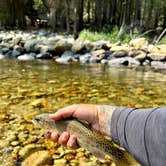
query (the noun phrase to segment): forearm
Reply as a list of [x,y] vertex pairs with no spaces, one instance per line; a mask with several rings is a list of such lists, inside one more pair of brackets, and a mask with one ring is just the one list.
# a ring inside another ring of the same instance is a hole
[[145,109],[138,109],[132,108],[118,107],[113,113],[111,117],[111,131],[110,131],[112,139],[121,146],[123,147],[134,156],[136,160],[145,166],[149,166],[158,165],[162,166],[166,159],[166,156],[162,156],[166,153],[165,146],[166,148],[166,134],[165,130],[166,126],[166,107],[155,108]]

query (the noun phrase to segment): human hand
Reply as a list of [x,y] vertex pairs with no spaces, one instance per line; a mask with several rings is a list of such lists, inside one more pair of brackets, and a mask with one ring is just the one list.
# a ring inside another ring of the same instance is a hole
[[[80,120],[86,121],[92,129],[107,135],[110,136],[110,124],[113,111],[117,108],[113,106],[100,105],[90,104],[75,104],[61,109],[59,110],[55,113],[50,115],[50,119],[51,118],[55,120],[61,120],[70,117],[74,117]],[[63,145],[73,148],[77,148],[76,140],[76,136],[74,134],[72,135],[68,135],[70,134],[66,131],[64,131],[60,136],[59,133],[55,133],[55,132],[49,134],[48,137],[52,139],[54,141],[58,141]]]

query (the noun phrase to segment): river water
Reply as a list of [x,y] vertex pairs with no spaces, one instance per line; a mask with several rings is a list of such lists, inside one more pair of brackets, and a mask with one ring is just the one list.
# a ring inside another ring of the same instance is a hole
[[[121,68],[112,68],[98,64],[89,65],[73,64],[67,65],[57,64],[52,61],[39,61],[23,62],[15,60],[1,60],[0,64],[0,128],[1,132],[0,137],[1,137],[0,148],[0,155],[4,155],[1,149],[5,147],[13,147],[20,146],[18,138],[13,139],[5,144],[3,140],[8,140],[8,132],[18,132],[17,123],[20,125],[20,119],[23,117],[30,126],[32,115],[44,112],[55,112],[58,108],[75,103],[92,103],[116,105],[121,106],[136,107],[140,108],[145,107],[153,107],[166,105],[166,74],[163,72],[159,72],[144,68],[134,69],[119,67]],[[11,144],[12,141],[18,141],[17,145],[13,143]],[[13,127],[14,123],[17,127]],[[16,156],[16,160],[18,160]]]

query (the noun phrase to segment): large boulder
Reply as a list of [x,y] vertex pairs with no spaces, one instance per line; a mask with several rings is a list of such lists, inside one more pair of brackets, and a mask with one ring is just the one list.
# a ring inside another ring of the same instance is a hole
[[32,39],[34,40],[29,40],[25,42],[24,47],[25,48],[27,52],[33,52],[35,50],[35,46],[38,42],[38,40],[36,39]]
[[73,45],[65,40],[61,40],[59,41],[54,45],[54,49],[56,54],[61,54],[66,51],[71,49],[72,46]]
[[133,39],[129,42],[129,46],[134,48],[135,49],[143,49],[147,50],[148,48],[149,42],[144,38],[135,38],[137,39]]
[[84,43],[80,42],[77,42],[73,43],[73,45],[71,49],[74,53],[79,53],[85,49],[85,47]]
[[126,57],[122,58],[118,58],[110,60],[108,63],[110,66],[119,66],[123,65],[127,66],[136,67],[140,65],[140,64],[141,63],[133,58],[129,57]]
[[73,58],[73,54],[74,55],[72,51],[65,51],[62,55],[61,57],[55,59],[56,62],[63,64],[67,64],[71,62],[72,62]]

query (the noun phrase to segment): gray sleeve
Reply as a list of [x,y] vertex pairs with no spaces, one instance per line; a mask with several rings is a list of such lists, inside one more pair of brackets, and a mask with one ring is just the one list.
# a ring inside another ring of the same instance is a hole
[[166,107],[153,108],[145,109],[138,109],[122,107],[118,107],[112,116],[111,123],[111,135],[113,140],[120,145],[126,149],[138,162],[144,166],[165,166],[166,164]]

